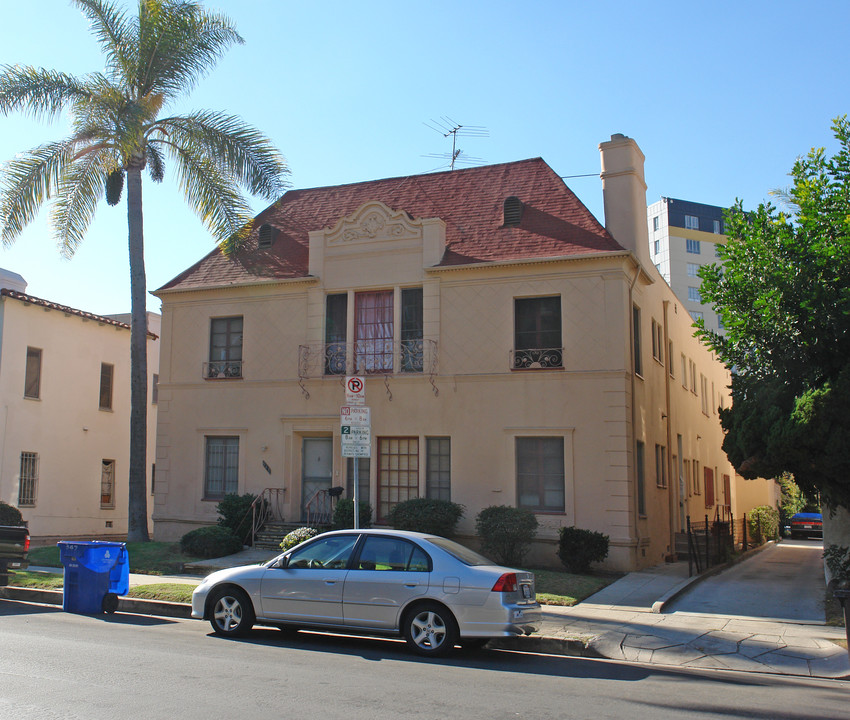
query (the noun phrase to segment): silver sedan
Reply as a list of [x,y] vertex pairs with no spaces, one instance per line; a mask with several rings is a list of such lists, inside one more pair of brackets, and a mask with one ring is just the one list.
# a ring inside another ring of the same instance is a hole
[[207,576],[192,594],[192,617],[210,621],[215,634],[241,636],[257,623],[281,627],[328,628],[350,633],[403,635],[411,648],[422,655],[440,656],[451,652],[455,645],[483,645],[490,638],[529,634],[538,629],[542,613],[536,599],[533,573],[499,566],[456,542],[441,537],[395,530],[368,529],[327,532],[303,543],[266,563],[217,571]]

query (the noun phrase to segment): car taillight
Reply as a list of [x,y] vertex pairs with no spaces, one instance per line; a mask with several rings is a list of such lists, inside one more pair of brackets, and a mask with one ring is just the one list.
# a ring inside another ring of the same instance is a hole
[[516,574],[514,573],[505,573],[497,580],[492,589],[493,592],[516,592],[518,586]]
[[28,534],[27,536],[24,543],[24,552],[27,553],[30,545],[30,538]]

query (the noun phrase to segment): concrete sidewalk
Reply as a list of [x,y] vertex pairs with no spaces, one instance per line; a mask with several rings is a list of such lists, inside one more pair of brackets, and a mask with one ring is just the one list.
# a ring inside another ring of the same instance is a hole
[[[835,643],[845,639],[844,628],[807,623],[779,622],[752,617],[735,617],[665,611],[666,605],[706,576],[688,578],[688,563],[672,563],[628,574],[574,607],[544,606],[543,621],[540,631],[529,637],[499,639],[491,642],[493,646],[532,652],[552,653],[703,669],[707,668],[815,677],[850,679],[850,661],[847,650]],[[277,553],[250,550],[230,556],[196,563],[191,569],[198,575],[154,576],[131,574],[131,586],[167,582],[198,583],[202,576],[216,569],[260,562],[274,557]],[[121,598],[119,611],[188,617],[188,605]],[[61,594],[54,591],[49,600],[47,591],[29,591],[13,588],[0,589],[0,596],[62,605]],[[29,568],[56,572],[56,568]],[[43,593],[40,600],[34,594]]]

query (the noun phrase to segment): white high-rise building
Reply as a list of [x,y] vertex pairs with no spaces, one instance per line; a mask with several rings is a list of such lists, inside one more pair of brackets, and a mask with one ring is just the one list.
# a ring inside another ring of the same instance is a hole
[[706,329],[723,333],[724,329],[718,316],[711,306],[703,303],[699,291],[701,280],[698,274],[700,266],[712,264],[718,261],[717,246],[725,243],[723,212],[724,208],[706,204],[663,197],[647,208],[650,256],[652,261],[694,319],[703,317]]

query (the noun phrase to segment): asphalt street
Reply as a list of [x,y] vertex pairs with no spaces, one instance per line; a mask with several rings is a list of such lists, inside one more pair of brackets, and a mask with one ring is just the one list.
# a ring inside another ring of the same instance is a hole
[[797,720],[850,717],[850,682],[793,678],[756,674],[673,669],[622,662],[487,650],[436,661],[414,657],[399,642],[257,629],[244,641],[212,637],[207,623],[124,614],[92,617],[68,614],[54,608],[0,599],[0,719],[79,720],[122,720],[126,718],[204,720],[211,718],[313,718],[355,720],[462,718],[472,720],[581,718],[631,720],[762,718]]

